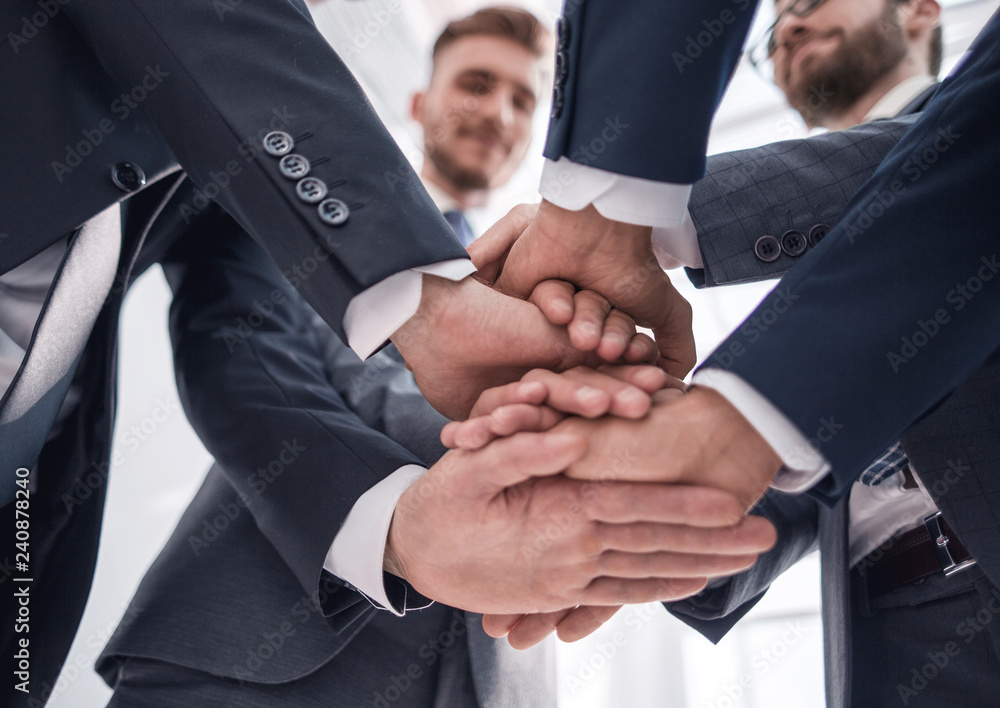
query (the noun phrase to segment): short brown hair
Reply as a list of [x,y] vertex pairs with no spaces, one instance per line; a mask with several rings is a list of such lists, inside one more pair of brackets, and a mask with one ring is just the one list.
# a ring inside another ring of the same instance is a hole
[[436,57],[440,51],[462,37],[478,35],[496,36],[506,38],[529,50],[535,57],[541,57],[545,53],[548,33],[538,20],[530,13],[521,9],[505,6],[483,8],[467,17],[450,22],[436,40],[433,48],[432,57]]

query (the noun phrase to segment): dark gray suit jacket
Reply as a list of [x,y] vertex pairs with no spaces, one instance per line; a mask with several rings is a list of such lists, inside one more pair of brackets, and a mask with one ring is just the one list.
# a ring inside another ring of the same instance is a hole
[[[302,704],[293,681],[318,671],[334,672],[339,684],[350,687],[355,676],[340,673],[342,662],[378,611],[360,593],[321,569],[327,551],[345,515],[361,493],[403,464],[431,465],[445,452],[438,435],[446,420],[429,406],[392,346],[362,363],[289,285],[259,247],[234,224],[229,232],[218,231],[199,261],[183,259],[181,243],[164,266],[175,294],[170,321],[181,400],[192,424],[218,462],[141,584],[120,626],[98,661],[98,670],[113,687],[125,659],[139,657],[200,671],[222,679],[281,685],[288,706]],[[471,672],[480,704],[512,707],[552,705],[554,672],[550,645],[524,654],[484,635],[479,616],[464,613]],[[385,575],[390,598],[399,608],[415,609],[431,604],[398,579]],[[288,622],[281,650],[265,661],[247,663],[247,655]],[[398,669],[374,658],[366,670],[386,681]],[[350,705],[350,688],[329,698],[331,705]],[[454,610],[437,606],[432,611],[447,615]]]
[[[708,176],[694,187],[690,206],[706,268],[702,271],[688,271],[696,285],[717,285],[754,281],[782,275],[797,259],[783,250],[776,260],[765,262],[754,249],[761,236],[795,231],[806,235],[836,221],[846,201],[873,171],[868,161],[883,132],[907,126],[912,118],[890,121],[877,121],[845,131],[710,158]],[[995,506],[1000,495],[1000,407],[1000,352],[995,352],[966,382],[901,437],[903,448],[953,529],[961,537],[993,584],[1000,582],[1000,526]],[[771,519],[779,530],[779,543],[754,568],[691,600],[669,606],[669,610],[716,642],[756,603],[776,576],[818,545],[821,552],[823,618],[828,706],[847,706],[851,693],[850,611],[847,495],[831,509],[805,497],[770,492],[756,511]],[[919,110],[930,94],[924,94],[906,110]]]

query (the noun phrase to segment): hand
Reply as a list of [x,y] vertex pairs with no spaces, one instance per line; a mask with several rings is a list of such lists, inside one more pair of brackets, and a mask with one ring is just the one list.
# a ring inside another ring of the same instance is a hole
[[781,460],[769,445],[740,413],[723,397],[712,389],[693,387],[689,393],[653,407],[648,416],[638,421],[609,418],[593,421],[576,418],[566,420],[553,428],[553,432],[581,435],[589,440],[591,453],[574,461],[566,472],[567,476],[579,479],[601,479],[707,485],[731,492],[740,499],[743,510],[749,510],[765,492],[781,465]]
[[557,473],[582,459],[588,442],[577,435],[519,433],[472,452],[452,450],[403,494],[396,506],[387,544],[387,568],[409,581],[418,592],[449,605],[475,612],[502,614],[548,612],[579,605],[605,605],[679,599],[700,591],[709,576],[738,572],[755,562],[757,552],[773,544],[773,528],[763,519],[746,520],[737,538],[731,527],[743,518],[738,500],[728,493],[708,488],[622,483],[608,484],[565,479]]
[[[424,275],[420,307],[415,315],[393,334],[392,340],[410,368],[422,393],[439,412],[452,419],[464,419],[478,396],[485,389],[517,380],[532,367],[562,370],[586,363],[595,365],[601,363],[596,353],[581,352],[572,345],[566,327],[551,324],[535,305],[500,293],[472,278],[456,281]],[[636,359],[648,359],[653,351],[652,342],[644,335],[636,335],[630,320],[609,318],[609,327],[621,341],[632,335],[624,347]]]
[[522,615],[483,615],[483,630],[490,636],[496,638],[506,637],[510,645],[516,649],[526,649],[538,643],[554,632],[562,642],[575,642],[589,635],[598,629],[615,615],[622,606],[583,606],[553,612]]
[[[592,205],[575,213],[543,201],[536,212],[530,207],[516,208],[469,248],[481,278],[518,297],[527,297],[543,280],[561,280],[598,293],[614,306],[629,314],[638,324],[652,329],[659,349],[661,366],[671,374],[682,378],[696,362],[690,306],[677,292],[657,262],[652,250],[650,228],[615,222],[600,215]],[[586,352],[595,349],[601,341],[601,331],[586,321],[573,324],[575,308],[568,287],[551,285],[539,299],[549,302],[542,308],[554,324],[570,323],[573,345]]]
[[488,389],[480,396],[466,421],[449,423],[441,430],[441,441],[447,447],[475,451],[498,437],[505,437],[518,432],[541,432],[549,429],[570,414],[593,419],[609,414],[629,419],[640,419],[648,413],[655,398],[679,394],[687,388],[683,382],[652,366],[621,366],[605,365],[597,369],[579,367],[560,373],[539,369],[530,371],[518,382]]
[[[521,382],[488,390],[479,398],[469,421],[449,424],[442,433],[442,441],[449,446],[467,444],[469,449],[476,449],[498,435],[512,434],[522,430],[548,430],[569,413],[590,417],[612,412],[626,419],[640,419],[649,409],[651,397],[634,395],[638,390],[649,394],[661,404],[681,395],[684,384],[651,367],[605,366],[601,372],[577,368],[562,374],[540,371],[530,372]],[[562,641],[576,641],[592,633],[615,614],[620,606],[600,606],[583,605],[545,613],[486,614],[483,619],[484,631],[495,638],[506,637],[513,648],[523,649],[533,646],[555,630]],[[734,553],[743,544],[750,543],[764,531],[770,532],[765,547],[742,546],[755,552],[767,550],[775,540],[774,528],[762,518],[755,518],[732,527],[728,550]],[[627,392],[627,396],[616,404],[616,398]]]

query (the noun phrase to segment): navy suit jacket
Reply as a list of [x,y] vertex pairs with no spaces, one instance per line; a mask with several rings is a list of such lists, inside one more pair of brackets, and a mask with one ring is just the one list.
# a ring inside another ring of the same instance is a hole
[[[822,242],[810,250],[750,317],[770,324],[738,328],[719,348],[705,365],[730,369],[761,393],[809,438],[833,420],[839,431],[820,447],[834,472],[811,493],[832,504],[874,458],[973,374],[1000,343],[1000,299],[988,295],[997,285],[995,176],[1000,170],[1000,152],[994,120],[1000,108],[1000,20],[994,14],[961,65],[942,85],[910,130],[851,200]],[[552,125],[545,153],[625,175],[663,181],[692,182],[701,176],[709,121],[734,68],[752,13],[733,2],[617,3],[594,1],[567,4],[560,30]],[[605,119],[619,119],[630,127],[592,159],[577,149],[598,138]],[[926,333],[937,317],[948,320],[932,335]]]
[[[719,285],[763,279],[788,270],[799,259],[786,254],[766,263],[753,252],[757,238],[786,229],[803,233],[836,220],[853,190],[870,176],[873,167],[864,162],[885,148],[885,138],[899,139],[916,116],[890,121],[879,121],[801,141],[791,141],[709,158],[709,174],[693,188],[691,208],[706,268],[688,272],[697,284]],[[905,452],[951,526],[967,544],[981,569],[996,584],[1000,578],[997,510],[1000,479],[1000,442],[995,432],[1000,428],[1000,351],[994,351],[976,371],[932,411],[910,427],[900,438]],[[670,611],[717,642],[760,598],[778,574],[819,545],[821,557],[827,700],[832,707],[849,704],[851,655],[847,495],[831,509],[806,497],[770,492],[755,512],[767,517],[778,527],[779,543],[750,570],[690,600],[668,606]],[[908,109],[921,110],[930,97],[926,93]]]

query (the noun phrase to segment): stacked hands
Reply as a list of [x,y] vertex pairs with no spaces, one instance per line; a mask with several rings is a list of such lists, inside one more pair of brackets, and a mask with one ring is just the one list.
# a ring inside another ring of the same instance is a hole
[[[395,509],[386,548],[385,567],[429,598],[484,615],[484,630],[518,648],[530,647],[555,630],[565,642],[583,638],[609,619],[625,603],[680,600],[703,590],[709,579],[748,569],[777,540],[771,523],[748,513],[780,467],[780,459],[735,408],[711,389],[686,389],[680,380],[695,364],[690,305],[677,293],[653,256],[649,229],[608,221],[590,207],[573,213],[544,202],[540,207],[518,206],[468,249],[479,274],[456,284],[426,275],[420,310],[393,338],[429,402],[453,420],[441,433],[449,452],[402,495]],[[636,324],[651,328],[656,341],[636,331]]]

